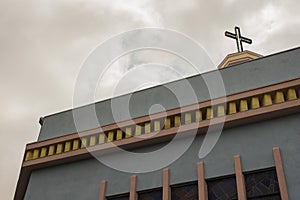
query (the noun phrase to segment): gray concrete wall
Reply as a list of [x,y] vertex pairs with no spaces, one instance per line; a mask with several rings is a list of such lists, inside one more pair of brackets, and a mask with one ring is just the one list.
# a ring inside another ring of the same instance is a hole
[[[233,174],[234,172],[234,165],[233,156],[239,154],[242,159],[243,171],[250,171],[274,166],[272,151],[273,147],[277,146],[281,148],[289,195],[291,199],[300,199],[299,189],[300,187],[300,123],[299,125],[300,114],[280,118],[247,125],[234,128],[223,131],[221,136],[217,144],[207,157],[204,158],[206,178],[210,178]],[[87,160],[58,166],[35,171],[32,173],[25,198],[27,200],[88,200],[94,200],[98,199],[99,189],[101,180],[108,180],[107,194],[110,195],[129,192],[130,178],[131,174],[121,172],[111,169],[94,159]],[[200,161],[198,157],[198,152],[204,137],[203,135],[199,135],[195,139],[193,143],[183,156],[169,166],[171,175],[171,184],[181,183],[196,180],[197,176],[196,163]],[[163,186],[162,185],[162,171],[158,170],[150,173],[138,174],[138,179],[137,190],[139,191]],[[155,147],[146,147],[138,151],[148,151]],[[161,162],[164,157],[158,157],[156,162]],[[111,156],[119,157],[118,155],[112,154]]]
[[[205,83],[202,77],[209,79],[211,89],[216,92],[216,96],[221,95],[220,90],[220,85],[215,79],[219,71],[222,76],[227,94],[231,94],[284,81],[300,77],[300,47],[289,51],[265,57],[246,63],[231,67],[213,71],[204,74],[191,77],[187,79],[195,92],[197,97],[196,101],[199,102],[210,99],[209,93]],[[132,118],[147,115],[151,106],[155,104],[161,104],[168,110],[179,106],[177,99],[168,88],[174,88],[179,96],[187,96],[182,101],[183,106],[194,102],[188,95],[185,95],[187,90],[186,86],[182,80],[174,82],[134,93],[131,97],[130,102],[130,113]],[[42,126],[38,140],[43,140],[72,133],[77,132],[73,119],[72,111],[68,110],[60,113],[55,114],[45,117],[44,125]],[[96,108],[97,116],[102,125],[114,123],[111,108],[111,100],[96,103]],[[89,117],[81,119],[87,129],[96,128],[95,124],[91,124]],[[114,99],[121,109],[127,96],[125,95]],[[124,112],[118,112],[119,121],[128,119]],[[91,106],[87,106],[80,109],[91,109]]]

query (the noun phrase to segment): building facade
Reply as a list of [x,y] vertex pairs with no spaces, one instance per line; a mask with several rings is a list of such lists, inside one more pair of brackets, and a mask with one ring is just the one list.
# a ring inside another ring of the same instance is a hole
[[[300,175],[300,124],[300,47],[265,57],[245,52],[250,59],[243,60],[238,54],[238,62],[234,63],[231,55],[226,62],[230,67],[219,66],[220,69],[118,97],[75,109],[81,112],[95,108],[97,117],[101,124],[101,128],[91,123],[89,117],[79,118],[84,126],[79,132],[75,122],[74,109],[47,116],[43,119],[38,141],[27,145],[24,154],[24,158],[14,199],[75,200],[134,199],[198,199],[202,200],[245,199],[299,199]],[[156,104],[162,105],[167,111],[154,113],[149,116],[149,109]],[[122,107],[129,98],[129,106],[130,118],[123,112]],[[117,109],[118,121],[114,117],[115,112],[111,107],[112,101],[121,108]],[[186,81],[195,95],[193,99],[188,95]],[[222,77],[225,95],[217,81],[217,77]],[[125,155],[138,155],[139,160],[130,157]],[[119,166],[111,167],[108,163],[119,163]],[[207,150],[204,156],[200,155],[203,148]],[[159,152],[151,157],[151,152]],[[154,159],[150,165],[148,158]]]

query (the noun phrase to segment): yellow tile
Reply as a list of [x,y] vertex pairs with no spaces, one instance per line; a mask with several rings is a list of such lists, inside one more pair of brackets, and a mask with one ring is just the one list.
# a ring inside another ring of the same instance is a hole
[[284,95],[282,91],[277,91],[275,94],[275,103],[282,103],[286,100],[284,100]]
[[189,124],[192,123],[191,113],[185,113],[185,124]]
[[40,157],[44,157],[47,156],[47,147],[42,147],[41,150]]
[[218,117],[226,115],[225,114],[225,109],[224,105],[219,105],[217,108],[217,115]]
[[247,111],[248,109],[248,107],[247,100],[240,100],[240,112]]
[[214,117],[213,113],[213,109],[210,107],[208,108],[206,108],[206,119],[212,119]]
[[71,150],[71,141],[67,141],[66,143],[65,141],[65,145],[64,152],[67,152]]
[[56,150],[56,154],[58,154],[63,152],[63,144],[62,143],[58,143],[57,146]]
[[27,161],[33,159],[33,152],[30,150],[26,152],[25,161]]
[[98,142],[99,144],[103,144],[105,141],[105,134],[104,133],[100,133],[99,136]]
[[54,155],[55,151],[55,145],[50,145],[49,147],[48,154],[49,156]]
[[139,125],[136,125],[135,132],[136,137],[137,136],[141,135],[142,129],[143,128]]
[[113,131],[109,131],[108,134],[107,142],[110,142],[114,141],[114,132]]
[[237,111],[236,106],[236,102],[231,102],[229,103],[228,114],[235,114]]
[[251,109],[256,109],[260,107],[259,98],[257,97],[252,97],[251,100]]
[[92,146],[96,145],[96,136],[94,135],[93,134],[90,138],[90,146]]
[[87,147],[87,138],[81,138],[81,148],[83,148]]
[[121,129],[118,129],[117,131],[117,135],[116,140],[121,140],[123,135],[123,133]]
[[39,157],[39,149],[34,149],[33,152],[33,159],[35,159]]
[[263,104],[262,102],[263,106],[267,106],[272,105],[272,99],[270,94],[264,94],[263,97]]
[[296,90],[291,88],[289,90],[288,88],[287,95],[287,100],[293,100],[297,99]]
[[195,120],[197,121],[201,121],[202,119],[202,112],[199,110],[198,109],[195,113]]
[[145,123],[145,128],[144,126],[145,130],[145,133],[150,133],[151,131],[151,126],[150,122],[146,122],[148,123]]
[[133,137],[132,136],[132,128],[130,127],[126,127],[125,132],[125,138]]
[[73,139],[73,148],[71,149],[75,150],[79,149],[79,139],[75,139],[74,141]]
[[160,131],[161,127],[160,129],[160,122],[161,121],[158,120],[154,121],[154,131]]
[[175,117],[174,115],[174,124],[175,128],[176,126],[180,126],[181,122],[181,116],[180,115],[176,115]]
[[164,127],[164,129],[168,129],[171,128],[171,121],[170,117],[166,117],[168,118],[165,118]]

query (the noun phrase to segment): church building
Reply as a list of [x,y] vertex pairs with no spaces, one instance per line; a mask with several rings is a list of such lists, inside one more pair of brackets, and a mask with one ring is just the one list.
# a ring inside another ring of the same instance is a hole
[[[14,199],[37,200],[174,200],[221,200],[238,199],[277,200],[300,199],[300,111],[300,47],[264,57],[251,51],[244,51],[241,42],[252,43],[249,39],[240,36],[238,28],[235,35],[226,31],[226,36],[237,39],[238,52],[228,55],[215,70],[171,82],[81,107],[75,109],[83,111],[93,109],[101,122],[101,127],[87,127],[79,132],[75,123],[74,110],[68,110],[40,118],[41,128],[38,141],[26,145],[23,161]],[[120,111],[118,120],[114,120],[114,112],[111,107],[111,101],[122,106],[129,97],[130,119]],[[221,93],[211,94],[211,90],[219,91],[219,84],[206,85],[207,80],[213,80],[217,75],[222,77],[226,96]],[[193,90],[197,103],[189,102],[189,96],[185,96],[187,90],[186,81]],[[149,114],[149,109],[156,104],[162,105],[167,111]],[[183,99],[180,103],[170,88],[181,94]]]

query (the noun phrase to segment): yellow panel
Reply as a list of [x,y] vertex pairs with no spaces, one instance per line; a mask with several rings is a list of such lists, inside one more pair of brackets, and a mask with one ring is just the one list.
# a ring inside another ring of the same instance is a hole
[[293,100],[297,99],[296,90],[294,89],[288,89],[287,94],[287,100]]
[[73,150],[75,150],[79,149],[79,139],[75,139],[73,142]]
[[201,121],[202,119],[202,112],[198,110],[195,112],[195,120],[197,121]]
[[69,141],[65,142],[65,145],[64,152],[67,152],[71,150],[71,143],[72,142]]
[[277,91],[275,94],[275,103],[282,103],[286,100],[284,100],[284,95],[282,91]]
[[264,94],[263,97],[263,106],[267,106],[272,105],[272,99],[270,94]]
[[167,129],[171,127],[171,121],[170,117],[169,117],[165,118],[164,130],[165,129]]
[[59,143],[58,145],[57,143],[56,154],[58,154],[63,152],[63,147],[62,143]]
[[40,153],[39,149],[34,149],[33,152],[33,159],[35,159],[39,157],[39,151]]
[[113,131],[109,131],[108,134],[107,142],[112,142],[114,139],[114,132]]
[[81,148],[85,148],[87,145],[87,138],[81,138]]
[[121,129],[118,129],[117,131],[117,135],[116,140],[121,140],[122,138],[123,133]]
[[175,128],[176,126],[180,126],[181,122],[181,116],[180,115],[176,115],[174,118],[174,124]]
[[158,121],[154,121],[154,131],[160,131],[161,127],[160,129],[160,121],[156,120]]
[[151,126],[150,122],[146,123],[145,124],[145,133],[150,133],[151,131]]
[[228,114],[233,114],[237,112],[236,105],[236,103],[234,102],[230,102],[229,105]]
[[55,145],[50,145],[49,148],[48,155],[50,156],[54,154],[55,152]]
[[247,100],[240,100],[240,112],[247,111],[248,109],[248,107]]
[[191,113],[185,113],[185,124],[190,124],[192,121],[191,117]]
[[217,115],[218,117],[226,115],[225,114],[225,107],[223,105],[219,105],[217,109]]
[[99,136],[98,143],[101,144],[105,142],[105,134],[104,133],[100,133]]
[[212,119],[214,117],[213,113],[213,109],[210,107],[206,109],[206,119]]
[[260,107],[259,98],[257,97],[252,97],[251,100],[251,109],[256,109]]
[[42,147],[41,150],[40,157],[44,157],[47,156],[47,147]]
[[136,137],[137,136],[141,135],[141,133],[142,127],[140,125],[136,125],[135,132]]
[[33,152],[30,150],[26,152],[25,161],[31,160],[33,157]]
[[90,137],[90,146],[92,146],[96,145],[96,136],[94,135]]
[[130,127],[126,127],[125,132],[125,138],[128,138],[132,136],[132,128]]

